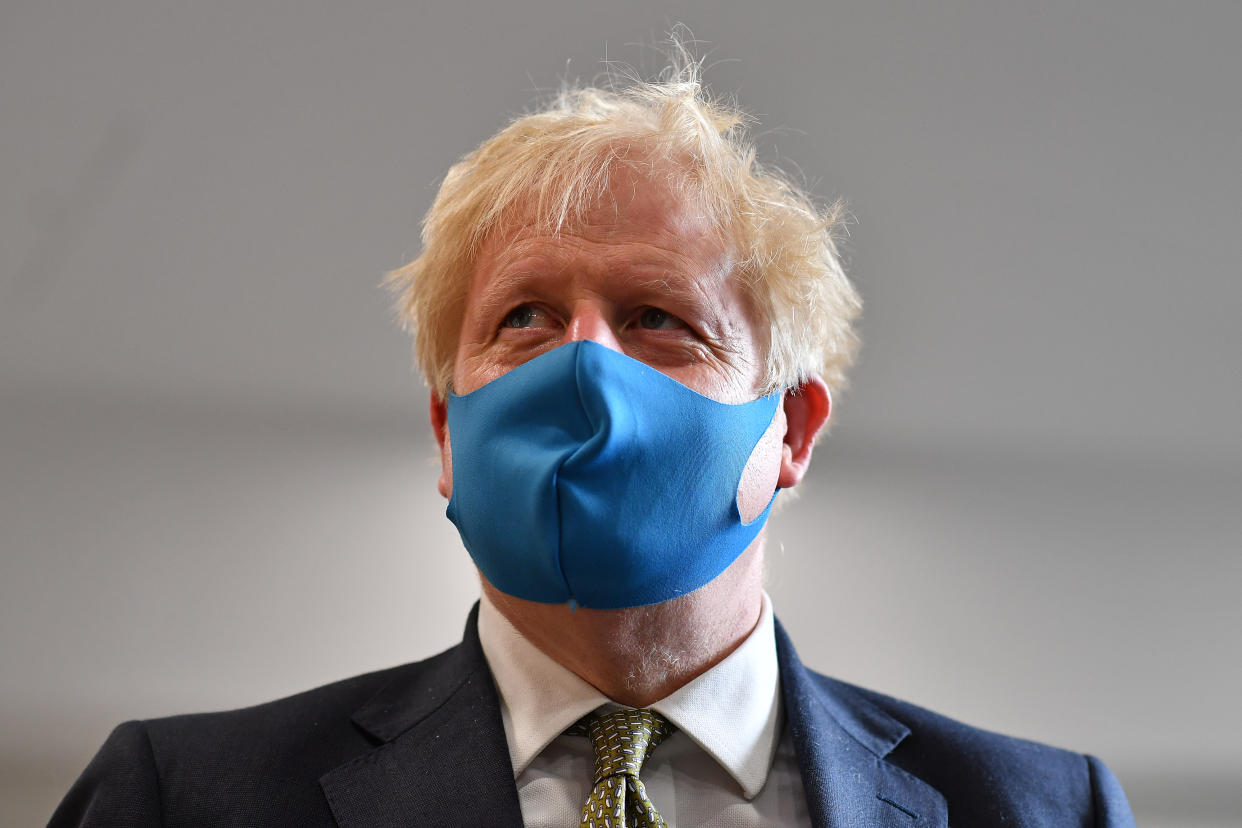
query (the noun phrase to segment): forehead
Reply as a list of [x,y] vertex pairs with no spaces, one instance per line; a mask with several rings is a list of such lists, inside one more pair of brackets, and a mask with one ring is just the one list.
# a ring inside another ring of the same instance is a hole
[[548,208],[547,199],[532,194],[488,234],[480,248],[471,281],[472,292],[484,287],[497,273],[507,271],[529,259],[566,260],[589,260],[598,268],[611,270],[615,279],[644,272],[657,276],[692,278],[724,291],[732,287],[733,246],[694,193],[656,179],[627,171],[614,176],[593,204],[576,209]]

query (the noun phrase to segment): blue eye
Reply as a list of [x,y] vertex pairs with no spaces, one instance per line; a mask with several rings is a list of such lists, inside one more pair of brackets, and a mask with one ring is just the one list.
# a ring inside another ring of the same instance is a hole
[[648,308],[642,312],[638,322],[642,328],[651,330],[672,329],[682,327],[684,323],[675,316],[657,308]]
[[535,324],[536,316],[536,309],[529,305],[522,305],[509,312],[504,321],[504,327],[513,328],[527,328],[531,327]]

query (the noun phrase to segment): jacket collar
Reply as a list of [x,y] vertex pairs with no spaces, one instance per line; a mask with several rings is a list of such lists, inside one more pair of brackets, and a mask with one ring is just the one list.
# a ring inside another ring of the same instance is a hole
[[942,828],[947,825],[947,804],[938,790],[886,760],[890,752],[911,733],[909,729],[847,685],[808,671],[802,664],[780,622],[776,623],[776,639],[788,725],[791,733],[813,824],[825,828],[843,828],[858,825],[910,828]]
[[404,670],[352,716],[354,724],[380,743],[375,749],[325,774],[319,781],[340,828],[372,828],[442,824],[519,826],[523,823],[500,714],[499,701],[477,637],[477,604],[468,620],[462,645]]

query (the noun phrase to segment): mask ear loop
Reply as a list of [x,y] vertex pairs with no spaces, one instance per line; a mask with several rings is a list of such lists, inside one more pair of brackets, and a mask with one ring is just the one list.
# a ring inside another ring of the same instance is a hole
[[[757,469],[752,471],[752,464],[763,463],[763,458],[757,451],[774,425],[784,396],[784,392],[775,392],[745,405],[754,405],[762,401],[775,399],[776,403],[773,408],[771,419],[768,426],[756,441],[738,478],[733,503],[735,517],[743,527],[753,526],[757,522],[763,521],[770,512],[781,489],[779,485],[775,486],[772,495],[764,506],[748,521],[743,517],[741,501],[743,484],[750,475],[758,473]],[[779,471],[774,477],[774,482],[779,480]]]

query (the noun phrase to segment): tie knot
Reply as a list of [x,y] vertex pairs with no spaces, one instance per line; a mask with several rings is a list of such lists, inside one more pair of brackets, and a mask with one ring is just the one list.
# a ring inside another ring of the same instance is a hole
[[602,715],[588,715],[568,732],[590,736],[594,750],[596,764],[594,778],[596,783],[616,774],[624,774],[637,778],[646,759],[663,740],[674,731],[674,726],[658,713],[648,709],[623,709]]

